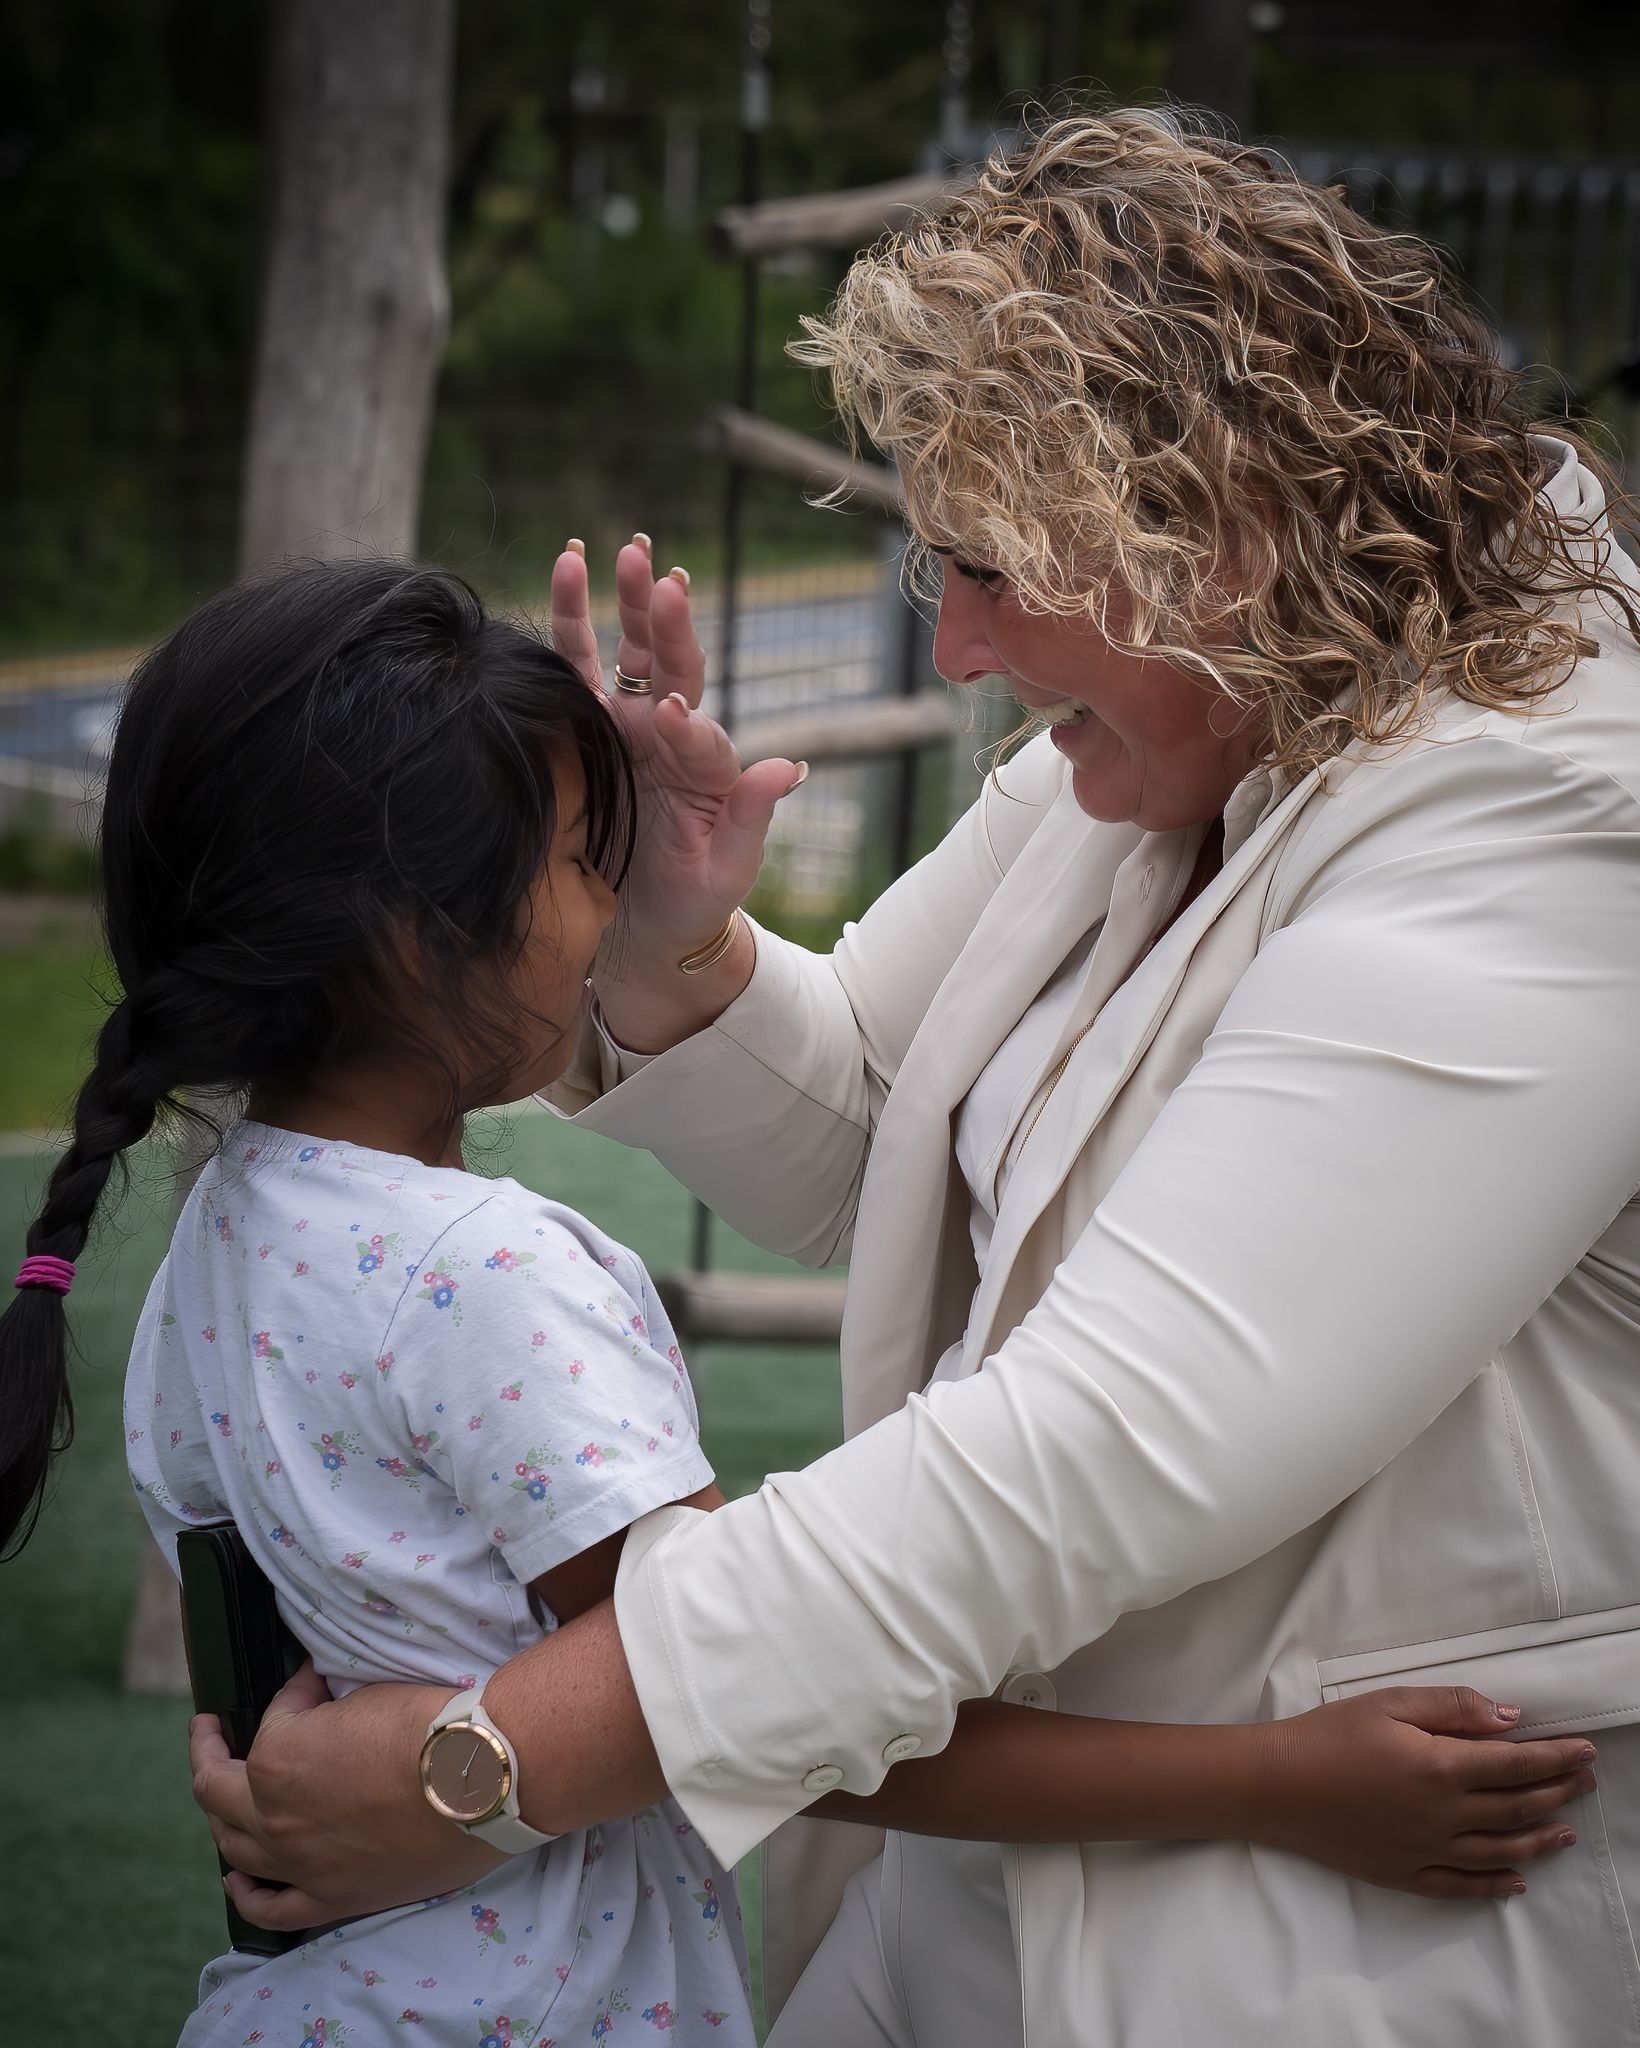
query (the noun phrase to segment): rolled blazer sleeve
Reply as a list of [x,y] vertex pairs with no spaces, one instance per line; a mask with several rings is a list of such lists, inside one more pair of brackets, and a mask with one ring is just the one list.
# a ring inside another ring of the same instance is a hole
[[1426,1428],[1544,1300],[1636,1191],[1640,1156],[1640,805],[1598,770],[1485,735],[1359,772],[1322,809],[1271,930],[1203,1049],[1031,1311],[971,1378],[940,1384],[804,1471],[781,1475],[712,1517],[665,1509],[634,1526],[621,1571],[617,1608],[639,1691],[672,1788],[716,1852],[729,1861],[812,1798],[803,1776],[832,1763],[855,1793],[881,1782],[885,1742],[904,1731],[941,1746],[961,1700],[989,1693],[1020,1664],[1052,1669],[1131,1609],[1153,1606],[1260,1556],[1343,1501]]
[[570,1070],[541,1100],[565,1118],[651,1153],[746,1238],[805,1263],[823,1266],[846,1256],[872,1128],[907,1046],[996,886],[1064,780],[1061,759],[1038,741],[1008,765],[1003,788],[994,779],[940,845],[885,892],[824,957],[754,925],[758,957],[750,984],[712,1025],[621,1078],[612,1049],[589,1024]]

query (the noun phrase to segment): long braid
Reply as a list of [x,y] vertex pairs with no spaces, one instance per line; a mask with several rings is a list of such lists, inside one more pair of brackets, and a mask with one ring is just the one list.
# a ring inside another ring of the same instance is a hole
[[[75,1261],[83,1250],[109,1178],[125,1153],[149,1134],[167,1098],[171,1081],[140,1041],[157,1042],[142,1028],[145,995],[162,993],[141,989],[117,1002],[99,1034],[94,1065],[75,1103],[72,1141],[50,1177],[42,1209],[26,1236],[26,1251]],[[67,1374],[68,1328],[64,1296],[43,1287],[20,1288],[0,1320],[0,1553],[26,1542],[39,1512],[40,1498],[51,1460],[73,1440],[73,1407]]]

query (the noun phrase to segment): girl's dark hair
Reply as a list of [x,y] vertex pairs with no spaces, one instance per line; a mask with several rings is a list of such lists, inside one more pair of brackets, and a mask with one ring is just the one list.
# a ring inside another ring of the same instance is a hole
[[[431,1060],[449,1087],[449,1116],[496,1096],[543,1020],[523,1016],[507,978],[528,931],[529,902],[555,830],[553,762],[578,759],[586,784],[589,858],[616,884],[631,858],[634,813],[631,763],[616,721],[567,661],[525,627],[490,616],[467,583],[443,570],[374,561],[304,565],[228,590],[203,606],[137,668],[124,701],[108,775],[100,845],[103,924],[121,987],[74,1108],[72,1142],[53,1173],[26,1252],[78,1258],[113,1166],[164,1117],[186,1114],[181,1090],[244,1089],[393,1044]],[[31,1534],[51,1460],[72,1436],[65,1302],[46,1288],[25,1288],[0,1318],[0,1551]],[[406,1032],[403,990],[412,974],[421,999],[409,1012],[462,1018],[463,1074]]]

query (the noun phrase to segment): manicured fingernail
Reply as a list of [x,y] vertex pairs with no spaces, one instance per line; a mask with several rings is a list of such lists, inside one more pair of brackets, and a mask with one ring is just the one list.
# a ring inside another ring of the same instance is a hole
[[1576,1844],[1577,1837],[1574,1831],[1567,1829],[1561,1832],[1556,1838],[1556,1846],[1563,1848],[1568,1848]]
[[1597,1787],[1597,1780],[1593,1772],[1585,1770],[1581,1772],[1575,1782],[1580,1793],[1587,1794],[1593,1792]]
[[1592,1763],[1596,1757],[1596,1750],[1592,1744],[1585,1744],[1578,1752],[1577,1760],[1581,1763],[1586,1764]]
[[1513,1895],[1524,1894],[1527,1888],[1523,1880],[1517,1879],[1508,1886],[1508,1892]]
[[1510,1722],[1518,1721],[1521,1715],[1521,1708],[1517,1705],[1498,1703],[1494,1710],[1497,1718]]
[[686,714],[692,709],[687,700],[680,692],[671,692],[664,701],[674,703],[680,706]]
[[810,771],[810,764],[806,761],[800,761],[796,766],[796,771],[786,793],[790,795],[808,779]]
[[691,579],[688,571],[680,566],[674,566],[669,570],[668,574],[671,579],[678,582],[687,591],[691,586]]
[[650,535],[641,531],[635,531],[631,538],[631,544],[639,547],[646,553],[652,553],[653,544]]
[[566,550],[584,558],[586,552],[584,540],[572,537],[566,543]]

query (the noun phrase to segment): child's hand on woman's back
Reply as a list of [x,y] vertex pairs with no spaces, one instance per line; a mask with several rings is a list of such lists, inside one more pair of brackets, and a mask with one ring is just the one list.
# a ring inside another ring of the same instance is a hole
[[1448,1899],[1506,1896],[1526,1889],[1518,1866],[1576,1841],[1562,1809],[1594,1786],[1592,1744],[1583,1736],[1536,1741],[1506,1740],[1519,1712],[1501,1709],[1468,1687],[1381,1689],[1261,1726],[1258,1731],[1265,1766],[1252,1839],[1299,1854],[1372,1884]]

